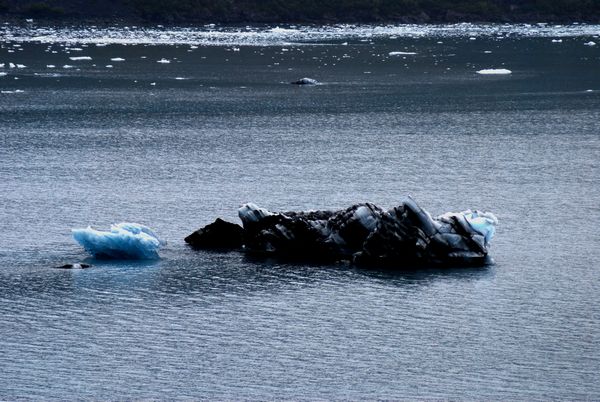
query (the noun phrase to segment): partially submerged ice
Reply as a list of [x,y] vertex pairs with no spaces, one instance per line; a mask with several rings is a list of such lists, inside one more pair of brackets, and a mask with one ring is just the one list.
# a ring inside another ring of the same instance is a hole
[[[239,216],[243,225],[243,247],[245,251],[287,258],[297,258],[332,262],[346,260],[361,265],[383,265],[401,267],[424,265],[485,265],[488,261],[488,249],[498,221],[492,213],[471,210],[455,213],[448,213],[434,217],[418,206],[412,198],[408,197],[399,206],[386,210],[370,203],[357,204],[343,210],[333,211],[283,212],[273,213],[250,203],[239,208]],[[193,244],[187,237],[188,243],[201,248],[214,248],[207,242]]]
[[88,227],[84,229],[72,229],[73,238],[89,253],[96,258],[125,259],[159,259],[158,251],[166,243],[158,238],[155,232],[146,226],[140,224],[124,222],[112,225],[109,231],[101,231]]

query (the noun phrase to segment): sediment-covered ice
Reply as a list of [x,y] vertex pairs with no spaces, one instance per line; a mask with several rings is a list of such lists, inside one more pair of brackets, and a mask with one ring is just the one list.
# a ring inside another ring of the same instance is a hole
[[124,222],[112,225],[109,231],[101,231],[88,227],[84,229],[73,229],[72,232],[73,237],[83,248],[93,256],[99,258],[126,259],[155,259],[159,258],[159,249],[166,243],[157,236],[155,232],[148,227],[140,224]]
[[397,267],[423,265],[485,265],[488,261],[488,251],[498,220],[492,213],[470,210],[433,217],[408,196],[401,204],[387,211],[371,203],[356,204],[342,210],[332,211],[310,211],[270,212],[251,203],[243,205],[238,212],[244,228],[220,220],[199,230],[186,238],[186,242],[197,248],[239,248],[243,244],[243,250],[287,258],[295,258],[328,261],[346,260],[363,265],[388,265]]
[[475,73],[485,75],[505,75],[510,74],[513,72],[511,70],[502,68],[503,69],[485,69],[479,70]]

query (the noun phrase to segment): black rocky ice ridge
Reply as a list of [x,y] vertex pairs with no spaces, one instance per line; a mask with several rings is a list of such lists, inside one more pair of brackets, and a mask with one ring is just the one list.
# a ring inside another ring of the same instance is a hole
[[320,261],[324,262],[349,261],[358,265],[370,265],[404,267],[428,265],[484,265],[489,263],[488,252],[489,242],[494,235],[497,219],[492,213],[469,210],[457,213],[447,213],[434,218],[409,197],[398,206],[386,211],[371,203],[356,204],[344,210],[332,211],[286,212],[272,213],[253,204],[245,204],[238,210],[243,226],[219,219],[185,238],[186,242],[195,248],[204,249],[239,250],[285,258]]

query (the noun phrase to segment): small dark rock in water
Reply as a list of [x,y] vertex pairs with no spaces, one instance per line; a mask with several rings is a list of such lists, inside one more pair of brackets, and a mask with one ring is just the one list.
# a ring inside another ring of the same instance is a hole
[[88,264],[79,263],[75,263],[73,264],[66,264],[55,268],[62,269],[84,269],[89,268],[92,266]]
[[186,243],[190,244],[193,248],[208,249],[237,249],[243,247],[243,236],[244,232],[241,226],[233,223],[227,222],[219,218],[216,221],[196,231],[185,238]]
[[296,85],[316,85],[320,83],[317,80],[309,78],[302,78],[298,80],[291,82],[291,84]]

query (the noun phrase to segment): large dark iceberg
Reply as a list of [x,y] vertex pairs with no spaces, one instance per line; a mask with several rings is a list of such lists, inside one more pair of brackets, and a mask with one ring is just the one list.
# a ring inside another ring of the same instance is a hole
[[497,219],[492,213],[469,210],[457,213],[447,213],[433,218],[410,197],[396,207],[386,210],[370,203],[357,204],[343,210],[333,211],[285,212],[272,213],[251,203],[243,205],[238,211],[243,227],[220,220],[197,231],[185,239],[192,247],[210,249],[242,249],[247,252],[271,255],[277,257],[331,262],[347,260],[359,265],[373,265],[405,267],[427,265],[483,265],[488,263],[488,248],[495,231]]

